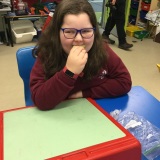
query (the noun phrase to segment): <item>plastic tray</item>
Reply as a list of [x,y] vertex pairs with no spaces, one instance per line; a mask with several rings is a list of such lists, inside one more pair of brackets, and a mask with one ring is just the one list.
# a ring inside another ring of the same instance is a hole
[[137,31],[142,31],[143,29],[137,26],[129,26],[127,27],[126,28],[126,34],[129,36],[133,37],[134,36],[134,32]]
[[149,32],[145,30],[141,31],[135,31],[134,33],[134,37],[138,39],[140,39],[147,38],[149,34]]

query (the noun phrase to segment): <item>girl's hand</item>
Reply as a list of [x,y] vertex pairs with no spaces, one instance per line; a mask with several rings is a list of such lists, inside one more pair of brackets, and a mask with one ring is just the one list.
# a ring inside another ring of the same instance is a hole
[[79,91],[69,96],[69,99],[82,98],[83,97],[82,92],[83,91]]
[[66,64],[67,69],[74,73],[75,74],[80,74],[83,70],[87,62],[88,58],[88,54],[83,46],[73,46],[73,47],[70,52],[68,56],[68,58]]

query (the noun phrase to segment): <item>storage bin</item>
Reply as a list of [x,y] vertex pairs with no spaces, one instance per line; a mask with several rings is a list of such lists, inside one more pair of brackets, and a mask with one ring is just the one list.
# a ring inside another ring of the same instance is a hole
[[34,27],[30,27],[28,28],[16,29],[12,29],[13,35],[12,33],[13,37],[13,41],[16,43],[21,43],[28,42],[32,41],[34,35],[37,35],[37,33]]
[[139,10],[132,8],[130,8],[130,15],[135,16],[137,16],[137,11]]
[[16,43],[21,43],[28,42],[32,41],[34,35],[37,35],[37,31],[36,30],[33,26],[33,23],[29,20],[16,20],[18,21],[13,21],[11,22],[11,26],[13,41]]
[[143,30],[143,29],[137,26],[130,26],[126,27],[126,34],[129,36],[133,37],[134,35],[135,30],[136,31],[140,31]]
[[140,19],[147,22],[147,19],[145,19],[146,15],[148,12],[148,11],[141,10],[140,13]]
[[141,9],[145,11],[149,11],[150,7],[150,4],[143,2],[141,2]]
[[136,0],[132,0],[131,3],[131,8],[136,9],[138,9],[139,3],[140,2]]
[[129,17],[129,23],[133,25],[137,24],[136,23],[136,17],[131,15]]
[[151,3],[151,0],[141,0],[146,3]]
[[142,39],[148,37],[149,36],[149,32],[145,30],[141,30],[143,31],[135,31],[134,33],[134,37],[138,39]]

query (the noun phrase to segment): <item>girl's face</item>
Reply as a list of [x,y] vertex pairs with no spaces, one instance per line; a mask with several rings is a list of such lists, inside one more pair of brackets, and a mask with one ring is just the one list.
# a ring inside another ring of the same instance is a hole
[[[70,51],[73,46],[85,46],[86,51],[88,52],[91,48],[93,44],[94,40],[94,34],[93,32],[93,36],[87,39],[83,38],[79,32],[78,33],[75,38],[71,39],[67,39],[64,35],[63,31],[61,29],[60,32],[60,38],[62,46],[64,50],[68,55]],[[79,30],[86,28],[93,28],[93,27],[90,21],[89,16],[85,13],[81,13],[77,15],[69,14],[65,15],[61,28],[73,28]],[[71,30],[67,30],[66,33],[67,34],[72,34]],[[91,32],[88,30],[84,30],[84,32],[82,31],[84,34]]]

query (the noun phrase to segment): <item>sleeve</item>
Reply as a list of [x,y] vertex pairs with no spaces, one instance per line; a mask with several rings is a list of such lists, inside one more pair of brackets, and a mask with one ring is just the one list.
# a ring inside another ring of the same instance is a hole
[[115,97],[123,95],[129,92],[131,88],[132,84],[131,77],[129,72],[124,64],[118,55],[116,55],[112,49],[108,47],[107,46],[107,51],[109,55],[109,57],[107,65],[108,74],[102,84],[96,86],[82,91],[84,97],[99,98]]
[[67,98],[70,92],[74,87],[75,82],[76,80],[71,78],[65,74],[62,70],[59,72],[58,72],[48,80],[45,79],[45,73],[42,66],[41,62],[39,58],[38,57],[32,69],[30,76],[30,84],[31,96],[34,103],[38,108],[42,110],[47,110],[52,109],[59,103]]

